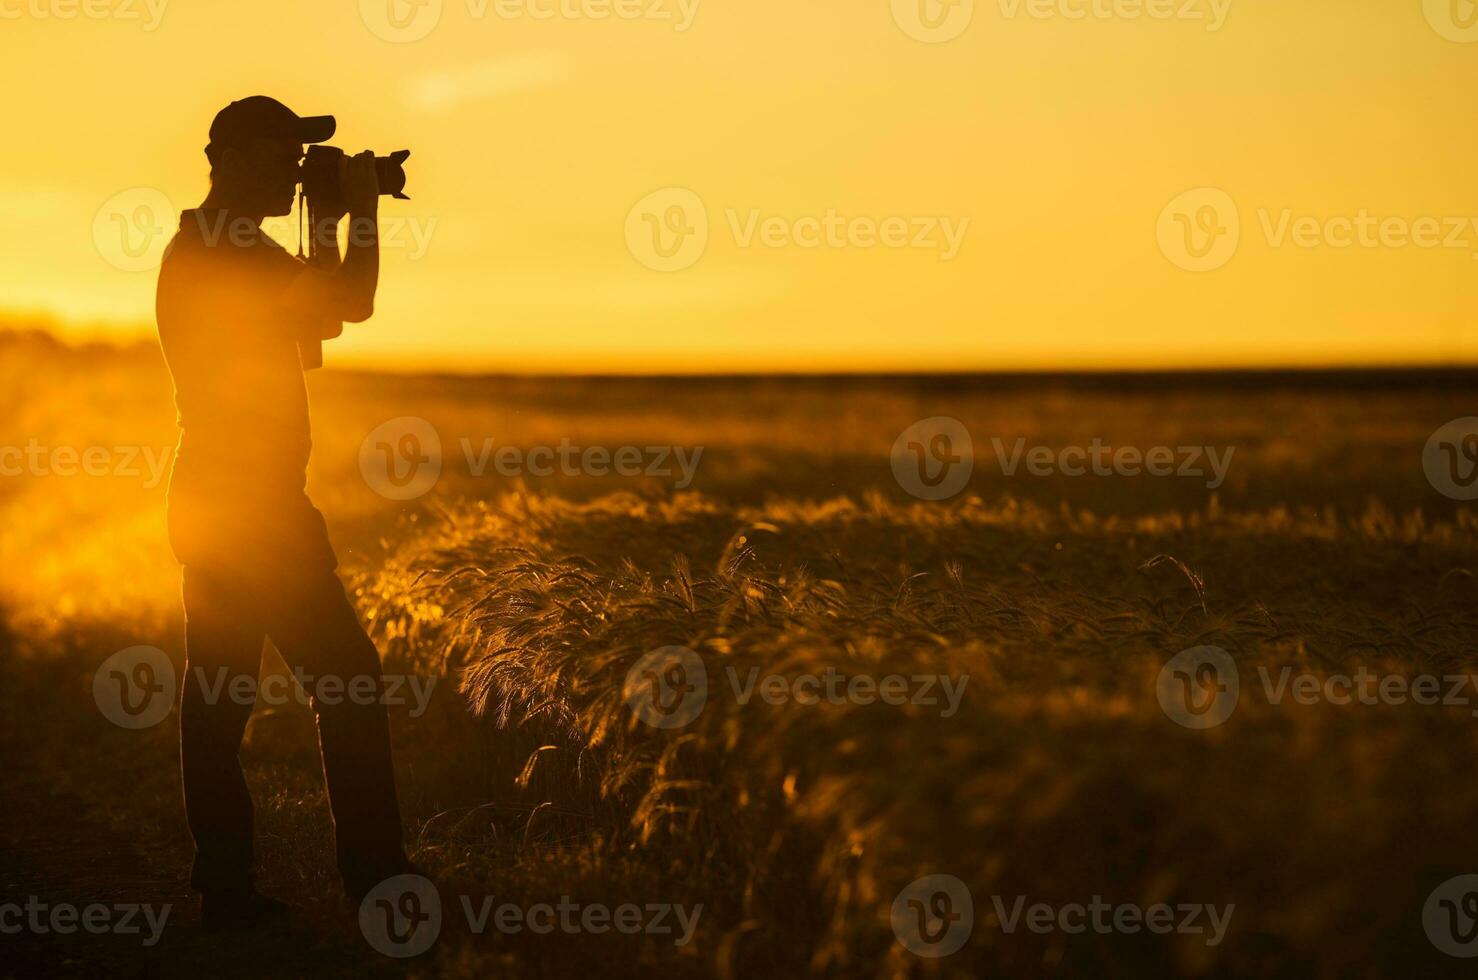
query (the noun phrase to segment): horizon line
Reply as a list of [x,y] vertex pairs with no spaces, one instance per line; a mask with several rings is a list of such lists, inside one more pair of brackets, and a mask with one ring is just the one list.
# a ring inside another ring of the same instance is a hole
[[[387,365],[381,357],[352,357],[347,363],[327,364],[322,370],[340,374],[492,380],[546,379],[589,380],[746,381],[777,379],[832,381],[894,381],[967,380],[1010,382],[1014,380],[1084,383],[1115,380],[1148,383],[1177,379],[1245,383],[1257,379],[1311,382],[1324,379],[1346,383],[1357,380],[1408,383],[1418,381],[1464,382],[1478,384],[1478,357],[1444,359],[1371,359],[1318,362],[1313,360],[1200,362],[1157,364],[1107,363],[1102,366],[1052,364],[955,368],[901,367],[896,369],[865,367],[757,367],[747,370],[724,367],[645,371],[625,368],[560,370],[468,366],[460,369],[439,362],[441,358],[414,358],[409,366]],[[142,327],[117,336],[106,330],[69,327],[53,316],[18,311],[0,311],[0,346],[30,338],[81,354],[102,349],[124,356],[162,356],[156,336]]]

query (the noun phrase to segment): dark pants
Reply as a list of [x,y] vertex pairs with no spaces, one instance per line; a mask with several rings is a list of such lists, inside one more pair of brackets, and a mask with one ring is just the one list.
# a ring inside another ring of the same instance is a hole
[[[225,559],[213,548],[189,561],[190,549],[180,543],[181,525],[196,515],[172,499],[171,531],[184,565],[187,658],[180,717],[182,776],[187,818],[197,848],[191,883],[198,891],[232,891],[251,887],[253,858],[253,808],[238,756],[254,698],[232,695],[233,679],[247,677],[252,685],[236,680],[237,687],[255,692],[265,636],[270,638],[290,668],[314,679],[332,677],[336,686],[311,700],[317,719],[321,753],[335,829],[338,866],[350,895],[358,895],[407,866],[403,848],[379,658],[374,645],[360,625],[330,560],[277,561],[266,567]],[[253,542],[232,558],[262,553],[260,526]],[[365,697],[367,680],[374,678],[374,695]],[[318,551],[327,551],[326,536]]]

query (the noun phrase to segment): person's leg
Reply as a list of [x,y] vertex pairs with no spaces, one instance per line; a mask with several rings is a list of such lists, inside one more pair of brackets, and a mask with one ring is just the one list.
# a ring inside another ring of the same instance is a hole
[[[253,839],[253,808],[238,756],[245,728],[252,709],[265,629],[249,611],[249,604],[240,585],[228,576],[193,566],[185,566],[183,591],[186,617],[186,663],[180,714],[181,766],[187,820],[197,849],[190,886],[203,893],[239,893],[252,891]],[[241,677],[250,677],[249,697],[232,696],[232,685]]]
[[309,695],[317,695],[313,682],[325,677],[334,678],[328,694],[311,698],[318,724],[322,760],[335,826],[338,865],[348,893],[357,898],[385,878],[410,868],[403,849],[401,824],[393,771],[387,714],[382,695],[384,687],[378,652],[361,625],[337,575],[330,569],[318,571],[302,570],[278,588],[269,604],[268,632],[288,666],[311,677]]

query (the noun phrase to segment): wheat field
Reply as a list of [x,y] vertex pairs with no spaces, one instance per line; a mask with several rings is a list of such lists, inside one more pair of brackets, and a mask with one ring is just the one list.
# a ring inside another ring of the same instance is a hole
[[[137,476],[24,472],[1,480],[7,782],[4,891],[81,903],[142,896],[178,907],[157,946],[98,936],[64,946],[37,934],[15,940],[7,974],[65,957],[79,973],[410,973],[428,976],[1219,976],[1374,977],[1461,965],[1436,951],[1423,915],[1434,888],[1478,869],[1475,704],[1277,698],[1280,676],[1469,677],[1478,627],[1474,511],[1436,491],[1422,470],[1422,448],[1437,427],[1468,414],[1472,379],[1463,376],[1113,379],[568,379],[419,377],[327,372],[311,379],[316,444],[309,491],[328,518],[346,581],[389,671],[430,681],[426,711],[391,708],[398,777],[411,856],[437,881],[448,920],[433,950],[401,962],[370,948],[338,892],[311,712],[301,704],[258,708],[243,752],[257,804],[261,887],[301,908],[283,935],[240,939],[227,956],[192,930],[173,722],[127,732],[99,715],[91,675],[116,650],[147,643],[183,663],[177,572],[164,541],[163,490],[148,466],[174,439],[167,377],[154,350],[75,349],[19,334],[0,351],[6,445],[137,447]],[[688,941],[653,933],[478,934],[461,917],[461,900],[702,905]],[[1047,446],[1219,447],[1234,450],[1218,487],[1201,477],[1006,473],[996,448]],[[485,448],[560,446],[701,448],[690,483],[676,475],[494,473],[477,465]],[[975,469],[962,492],[937,502],[910,495],[889,466],[894,439],[920,419],[955,418],[975,440]],[[427,421],[443,443],[440,479],[414,500],[389,500],[365,474],[361,446],[376,425],[407,416]],[[1160,697],[1162,668],[1181,651],[1211,646],[1232,658],[1243,690],[1229,719],[1205,730],[1177,724]],[[956,953],[923,957],[900,936],[891,909],[912,881],[947,874],[969,889],[974,925]],[[1030,929],[1013,909],[1093,904],[1226,910],[1223,930]],[[632,669],[654,650],[683,648],[703,666],[701,711],[677,727],[654,727],[633,706]],[[904,679],[910,698],[794,698],[794,681],[827,676]]]

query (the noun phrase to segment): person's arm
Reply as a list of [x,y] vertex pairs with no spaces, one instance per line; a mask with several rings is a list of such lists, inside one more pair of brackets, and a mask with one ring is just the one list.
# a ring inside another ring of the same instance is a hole
[[341,186],[349,221],[346,250],[340,261],[337,229],[340,216],[320,216],[311,232],[315,237],[315,263],[293,279],[283,297],[283,303],[290,316],[304,323],[343,322],[362,323],[373,314],[379,269],[379,243],[377,219],[379,190],[373,153],[368,151],[346,160],[341,177]]
[[[323,367],[323,342],[340,336],[343,332],[343,321],[337,315],[325,314],[320,316],[312,316],[297,325],[296,332],[301,364],[305,372]],[[338,271],[342,263],[337,238],[337,217],[325,234],[326,241],[317,245],[311,258],[309,268],[331,275]],[[288,312],[288,316],[305,315]]]

